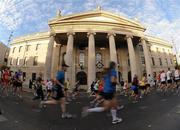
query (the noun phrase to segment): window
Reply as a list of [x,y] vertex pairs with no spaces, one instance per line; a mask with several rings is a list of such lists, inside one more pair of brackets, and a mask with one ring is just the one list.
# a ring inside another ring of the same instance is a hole
[[36,52],[39,48],[40,44],[37,44],[36,47]]
[[38,64],[38,58],[39,57],[35,56],[33,62],[33,66],[39,65]]
[[172,59],[171,58],[170,60],[171,66],[173,63]]
[[26,47],[26,51],[29,51],[30,49],[30,45],[27,45]]
[[24,66],[27,66],[27,59],[28,61],[27,57],[25,57],[24,62]]
[[141,57],[141,62],[144,66],[145,64],[145,57]]
[[168,50],[168,54],[170,54],[170,50]]
[[162,51],[163,49],[163,53],[165,53],[165,49],[163,47]]
[[10,61],[10,65],[13,65],[13,58],[11,58]]
[[66,64],[65,63],[66,52],[64,52],[62,56],[62,64]]
[[152,51],[151,52],[151,47],[149,45],[148,47],[150,54]]
[[130,66],[130,59],[128,57],[128,66]]
[[17,47],[14,47],[12,53],[14,53],[16,48]]
[[32,73],[32,81],[36,80],[36,73]]
[[102,57],[101,53],[97,53],[96,56],[96,63],[98,63],[102,61]]
[[16,65],[19,65],[20,61],[19,57],[17,57]]
[[165,61],[168,66],[168,61],[166,57]]
[[143,46],[141,45],[139,45],[139,48],[142,53],[143,51]]
[[156,52],[159,52],[159,48],[157,46],[156,48]]
[[160,57],[159,60],[160,66],[162,66],[162,59]]
[[84,66],[85,62],[85,54],[82,52],[80,52],[79,57],[79,62],[80,66]]
[[19,48],[19,53],[21,51],[22,47],[21,45]]
[[155,66],[155,64],[154,57],[151,58],[152,62],[152,65]]

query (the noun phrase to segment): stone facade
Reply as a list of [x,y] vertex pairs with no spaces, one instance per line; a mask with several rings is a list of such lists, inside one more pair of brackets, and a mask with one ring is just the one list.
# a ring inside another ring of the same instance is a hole
[[10,51],[9,47],[8,47],[1,42],[0,43],[0,66],[5,65],[7,65],[7,61],[9,53],[9,49]]
[[70,79],[71,84],[73,84],[78,80],[82,80],[81,83],[87,90],[87,85],[90,86],[90,83],[101,75],[102,69],[108,67],[109,61],[115,61],[118,65],[117,70],[119,73],[118,75],[120,80],[128,80],[128,76],[131,79],[134,74],[137,74],[140,78],[144,72],[151,74],[155,71],[157,72],[163,69],[166,70],[169,66],[172,70],[174,66],[172,50],[172,46],[167,42],[161,39],[150,36],[146,36],[144,33],[146,29],[139,23],[129,19],[101,10],[92,11],[68,16],[59,16],[49,21],[50,32],[39,33],[14,39],[11,45],[11,49],[9,59],[9,65],[14,70],[21,69],[26,77],[26,84],[36,74],[37,76],[40,72],[45,79],[54,78],[57,70],[61,65],[64,62],[70,66],[67,71],[66,78]]

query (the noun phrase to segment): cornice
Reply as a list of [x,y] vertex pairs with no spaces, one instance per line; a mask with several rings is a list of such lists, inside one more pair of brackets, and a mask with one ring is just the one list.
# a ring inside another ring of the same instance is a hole
[[[79,21],[84,22],[100,22],[98,21],[86,21],[79,19],[81,20],[76,20],[79,18],[88,17],[88,16],[90,17],[94,15],[95,17],[95,15],[98,16],[98,15],[101,16],[105,16],[110,18],[115,19],[120,22],[115,23],[117,22],[111,22],[117,24],[121,24],[122,21],[132,23],[130,24],[134,24],[134,27],[140,28],[144,31],[146,30],[144,26],[138,22],[135,21],[131,19],[128,19],[122,16],[114,14],[114,13],[109,12],[101,10],[94,10],[96,11],[91,11],[83,13],[79,13],[65,16],[59,17],[61,18],[56,18],[49,21],[48,23],[51,27],[54,24],[62,23],[66,23],[81,22]],[[105,23],[107,22],[102,22]]]
[[38,40],[45,39],[50,37],[50,32],[43,32],[39,33],[36,33],[28,35],[18,37],[14,39],[13,40],[11,43],[12,44],[16,44],[22,42],[30,41],[34,40]]
[[147,35],[145,36],[146,40],[147,41],[152,44],[157,44],[169,47],[173,47],[172,46],[169,42],[165,40],[154,36]]

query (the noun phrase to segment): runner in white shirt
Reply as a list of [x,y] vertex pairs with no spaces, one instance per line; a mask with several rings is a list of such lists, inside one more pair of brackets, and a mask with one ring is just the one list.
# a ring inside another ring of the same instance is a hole
[[178,89],[180,80],[180,72],[176,66],[175,68],[174,79],[177,90]]
[[162,90],[165,89],[166,85],[166,73],[164,71],[163,69],[160,75],[161,85],[160,89]]
[[172,88],[172,71],[171,73],[170,68],[168,68],[168,70],[166,74],[167,76],[167,89],[170,88]]
[[53,80],[51,80],[53,79],[49,80],[46,84],[47,93],[46,97],[47,101],[51,95],[53,86]]

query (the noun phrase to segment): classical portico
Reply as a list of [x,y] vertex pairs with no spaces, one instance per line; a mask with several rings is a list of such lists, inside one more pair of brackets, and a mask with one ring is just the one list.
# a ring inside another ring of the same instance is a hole
[[135,49],[140,43],[143,46],[146,65],[146,72],[151,75],[151,67],[150,58],[148,53],[148,49],[144,38],[144,34],[145,28],[139,23],[135,21],[131,20],[125,18],[99,9],[100,10],[90,11],[90,12],[73,15],[65,16],[64,17],[60,15],[49,22],[50,29],[51,31],[50,36],[50,40],[48,46],[48,53],[46,59],[46,78],[53,78],[58,68],[64,61],[69,67],[66,73],[66,78],[70,79],[70,83],[73,84],[78,80],[84,79],[86,81],[80,81],[82,85],[88,86],[97,78],[99,78],[98,74],[102,72],[103,68],[108,67],[109,61],[113,61],[117,63],[117,71],[119,72],[121,79],[127,80],[129,71],[131,74],[131,80],[135,74],[140,76],[138,73],[138,69],[139,64],[136,55]]

